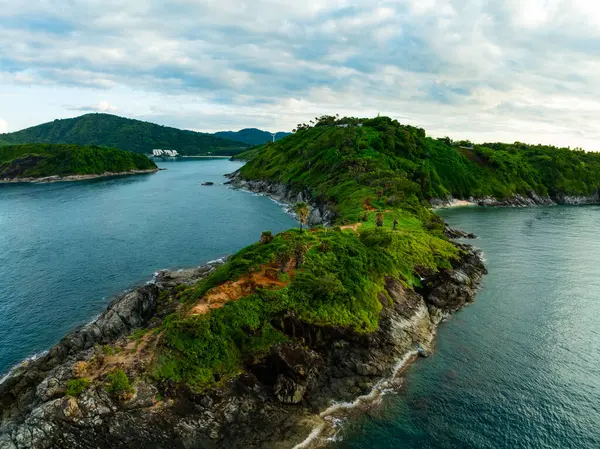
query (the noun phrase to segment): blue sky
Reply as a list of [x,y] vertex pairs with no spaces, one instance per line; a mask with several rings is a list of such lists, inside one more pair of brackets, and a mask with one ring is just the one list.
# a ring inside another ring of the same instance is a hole
[[0,0],[0,132],[13,131],[51,120],[99,111],[200,131],[257,127],[270,130],[290,130],[297,124],[323,114],[373,116],[379,113],[425,128],[431,135],[487,140],[538,142],[600,150],[600,8],[593,1],[515,0],[496,2],[481,0],[408,0],[387,2],[331,0],[278,1],[242,0],[67,0],[56,2],[45,0]]

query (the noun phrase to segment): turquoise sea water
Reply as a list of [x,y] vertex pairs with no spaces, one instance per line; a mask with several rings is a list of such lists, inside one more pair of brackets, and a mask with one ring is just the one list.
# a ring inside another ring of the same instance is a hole
[[[23,358],[47,349],[77,325],[85,323],[103,311],[111,297],[130,287],[148,280],[157,269],[197,266],[207,261],[232,253],[257,240],[263,230],[269,229],[276,232],[295,226],[296,222],[278,205],[267,198],[228,189],[222,175],[237,169],[242,164],[221,159],[198,159],[158,163],[169,170],[153,174],[73,183],[0,185],[0,374]],[[199,186],[202,181],[214,181],[215,186]]]
[[476,302],[454,316],[440,328],[435,353],[427,359],[420,359],[408,369],[401,392],[384,396],[381,406],[366,412],[357,420],[343,424],[342,441],[333,445],[335,449],[382,448],[600,448],[600,256],[600,207],[542,207],[525,209],[460,209],[443,211],[442,214],[451,225],[476,233],[480,238],[472,243],[484,250],[489,272]]

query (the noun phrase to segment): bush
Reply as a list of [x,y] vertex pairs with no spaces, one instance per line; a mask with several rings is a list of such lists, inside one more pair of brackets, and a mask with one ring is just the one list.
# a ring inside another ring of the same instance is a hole
[[84,392],[88,388],[90,384],[89,380],[85,378],[81,378],[77,379],[72,379],[67,382],[66,387],[66,394],[74,397],[78,396]]
[[127,375],[122,369],[118,369],[107,375],[108,384],[105,390],[109,393],[119,397],[124,397],[128,395],[133,392],[133,388]]

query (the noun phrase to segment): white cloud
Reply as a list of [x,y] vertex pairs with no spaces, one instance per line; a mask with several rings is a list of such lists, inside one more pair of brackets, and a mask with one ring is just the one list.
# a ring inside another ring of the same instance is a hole
[[[383,113],[426,128],[431,134],[485,140],[522,140],[563,143],[600,149],[600,13],[599,4],[585,0],[508,0],[504,2],[484,2],[480,0],[384,0],[375,4],[368,0],[309,0],[302,2],[282,0],[180,0],[169,4],[156,0],[74,0],[68,9],[55,9],[45,0],[4,2],[0,14],[0,112],[17,129],[81,111],[117,112],[182,127],[208,130],[253,126],[287,130],[322,113],[365,115]],[[118,99],[118,109],[109,99]],[[5,101],[5,93],[13,95]]]
[[7,133],[8,131],[8,122],[5,120],[1,118],[0,119],[0,134]]
[[115,106],[112,105],[106,101],[103,100],[94,107],[94,109],[100,112],[118,112],[119,108]]

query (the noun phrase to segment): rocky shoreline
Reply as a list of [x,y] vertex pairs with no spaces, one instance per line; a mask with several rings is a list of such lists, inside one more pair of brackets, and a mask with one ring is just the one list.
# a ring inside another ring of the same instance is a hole
[[45,177],[28,177],[6,178],[0,179],[0,184],[27,183],[43,183],[66,182],[70,182],[87,180],[110,177],[135,175],[155,173],[161,169],[155,168],[157,169],[139,170],[131,170],[124,172],[107,172],[100,174],[71,175],[61,176],[57,175]]
[[469,246],[459,244],[463,254],[452,268],[440,273],[422,273],[424,287],[417,291],[407,290],[398,279],[387,278],[380,299],[383,306],[379,330],[372,334],[359,334],[343,329],[316,326],[299,321],[292,313],[283,314],[275,325],[290,338],[290,342],[276,345],[264,359],[249,363],[246,371],[225,385],[199,395],[183,389],[165,392],[148,377],[136,378],[134,395],[124,401],[107,393],[101,384],[93,386],[78,396],[66,395],[67,382],[75,376],[82,365],[93,363],[103,346],[121,341],[137,329],[151,329],[177,306],[167,299],[182,284],[192,284],[209,275],[222,261],[179,272],[160,271],[154,283],[140,287],[117,298],[99,318],[68,335],[43,356],[18,366],[0,381],[0,449],[59,448],[259,448],[289,448],[302,443],[324,419],[319,415],[335,403],[354,400],[358,396],[369,394],[380,381],[393,375],[398,361],[418,350],[423,354],[429,352],[435,329],[442,319],[473,300],[485,271],[480,252]]
[[600,191],[588,196],[579,196],[567,195],[562,193],[555,196],[540,196],[531,190],[526,196],[518,195],[502,200],[492,197],[471,197],[460,200],[452,197],[442,198],[434,198],[430,200],[431,207],[438,208],[451,207],[461,201],[474,205],[488,207],[526,207],[540,205],[594,205],[600,204]]
[[331,205],[312,197],[307,190],[298,191],[287,185],[280,183],[276,183],[264,180],[248,180],[241,177],[239,170],[224,176],[230,179],[225,183],[235,188],[267,196],[279,203],[286,205],[292,205],[298,202],[305,202],[309,205],[310,213],[308,220],[308,226],[314,226],[321,225],[328,226],[335,220],[335,213]]

